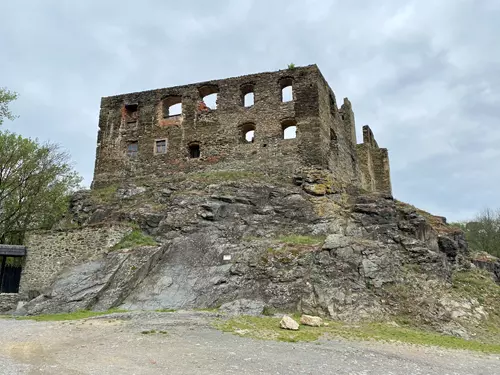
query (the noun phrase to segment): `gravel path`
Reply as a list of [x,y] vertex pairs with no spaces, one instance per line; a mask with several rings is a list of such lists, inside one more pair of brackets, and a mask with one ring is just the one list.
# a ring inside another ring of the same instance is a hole
[[[243,338],[211,329],[209,325],[211,314],[190,312],[171,313],[127,313],[82,321],[60,322],[41,322],[0,319],[0,374],[62,374],[66,375],[81,374],[134,374],[139,375],[158,374],[181,375],[198,374],[284,374],[388,375],[394,374],[451,375],[500,375],[500,357],[459,351],[453,351],[404,345],[354,342],[343,340],[312,343],[291,343],[264,341]],[[167,331],[168,333],[140,333],[148,330]]]

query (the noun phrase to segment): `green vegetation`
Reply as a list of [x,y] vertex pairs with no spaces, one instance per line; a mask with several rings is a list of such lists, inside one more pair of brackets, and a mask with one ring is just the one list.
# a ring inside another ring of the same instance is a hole
[[170,313],[176,312],[176,310],[174,309],[156,309],[155,312]]
[[52,314],[48,314],[29,316],[16,317],[17,320],[24,320],[47,321],[58,321],[77,320],[89,318],[91,317],[105,315],[115,313],[127,312],[127,310],[111,309],[106,311],[98,312],[86,310],[79,310],[75,312],[70,313]]
[[294,63],[289,63],[291,64],[288,64],[287,68],[291,70],[295,69],[296,67]]
[[11,102],[17,99],[18,95],[16,92],[9,91],[8,89],[0,87],[0,125],[2,125],[4,117],[12,121],[17,117],[11,113],[8,106],[9,106],[10,102]]
[[128,248],[135,248],[141,246],[157,246],[158,244],[153,238],[145,234],[139,230],[134,230],[122,238],[119,243],[118,243],[111,248],[111,250],[118,250]]
[[23,244],[26,231],[37,229],[49,229],[62,218],[67,211],[69,195],[80,186],[81,179],[77,173],[73,170],[67,153],[60,150],[58,145],[50,143],[41,144],[38,140],[34,140],[17,135],[8,131],[0,131],[0,170],[7,172],[0,179],[0,243]]
[[350,325],[339,322],[327,321],[328,326],[318,327],[301,326],[299,331],[292,331],[284,330],[279,327],[280,318],[243,316],[228,320],[221,320],[216,323],[215,327],[225,332],[230,332],[238,335],[260,339],[292,342],[305,341],[315,341],[322,337],[326,338],[341,337],[348,339],[394,341],[414,344],[438,346],[451,349],[462,349],[493,353],[500,353],[500,345],[484,343],[477,341],[463,339],[408,327],[402,327],[394,324],[380,323],[360,323],[356,325]]
[[91,193],[93,199],[99,202],[109,202],[115,195],[118,189],[118,185],[116,184],[112,184],[105,187],[100,188],[96,189],[92,189]]
[[489,209],[485,209],[472,220],[450,224],[460,229],[464,232],[470,248],[475,252],[485,252],[497,257],[500,257],[500,209],[495,210]]
[[326,237],[322,236],[314,236],[292,235],[287,235],[289,236],[284,236],[277,238],[277,241],[282,243],[296,245],[318,245],[323,243]]

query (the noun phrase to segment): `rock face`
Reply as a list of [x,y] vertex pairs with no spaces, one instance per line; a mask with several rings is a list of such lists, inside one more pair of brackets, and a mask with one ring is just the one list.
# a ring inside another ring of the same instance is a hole
[[299,324],[293,319],[289,316],[288,315],[284,315],[280,322],[280,326],[282,329],[293,330],[299,330]]
[[223,182],[205,175],[180,181],[120,187],[104,201],[98,191],[77,194],[72,202],[71,221],[84,226],[97,225],[101,222],[133,222],[159,242],[161,246],[112,251],[101,258],[69,269],[60,275],[50,290],[24,306],[27,313],[69,311],[86,308],[103,310],[112,307],[135,309],[226,307],[229,311],[258,313],[264,306],[285,310],[298,310],[306,314],[345,320],[382,317],[395,311],[399,306],[390,298],[395,288],[407,280],[408,272],[418,268],[419,281],[442,284],[450,280],[452,270],[468,266],[468,251],[462,233],[448,229],[444,223],[388,196],[362,193],[339,187],[329,189],[330,193],[320,196],[308,193],[311,189],[307,178],[298,178],[299,184],[282,184],[259,177],[254,179],[229,178],[227,173]]

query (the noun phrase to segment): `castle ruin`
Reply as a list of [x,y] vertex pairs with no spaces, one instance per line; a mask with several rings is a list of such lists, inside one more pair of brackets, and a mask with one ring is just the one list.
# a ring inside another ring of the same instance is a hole
[[391,193],[390,171],[387,149],[379,147],[369,126],[363,126],[363,143],[357,145],[354,115],[350,101],[346,98],[339,109],[334,93],[316,65],[173,87],[101,98],[101,104],[93,188],[134,178],[158,178],[178,173],[224,169],[264,173],[288,177],[301,167],[328,169],[336,180],[363,188],[371,192]]

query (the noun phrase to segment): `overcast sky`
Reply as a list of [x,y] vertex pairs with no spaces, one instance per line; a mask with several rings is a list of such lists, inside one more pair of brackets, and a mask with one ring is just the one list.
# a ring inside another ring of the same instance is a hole
[[62,0],[2,0],[0,7],[0,83],[21,95],[12,108],[20,119],[4,123],[6,127],[23,135],[59,143],[71,153],[77,169],[89,185],[92,179],[100,98],[111,95],[285,68],[290,61],[298,65],[317,64],[336,94],[338,102],[349,96],[355,112],[359,142],[362,124],[370,124],[380,146],[389,148],[394,197],[453,220],[467,219],[485,207],[500,207],[499,189],[500,183],[500,0],[341,0],[229,0],[225,1],[107,0],[66,1]]

